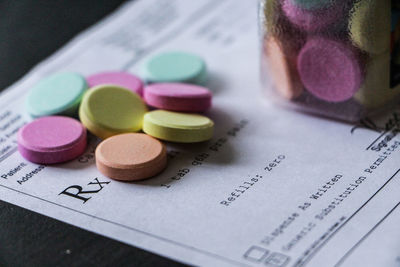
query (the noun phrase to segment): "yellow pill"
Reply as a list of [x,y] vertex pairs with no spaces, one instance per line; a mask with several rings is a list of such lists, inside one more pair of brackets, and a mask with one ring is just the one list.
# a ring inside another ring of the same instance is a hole
[[186,143],[202,142],[212,138],[214,125],[212,120],[204,116],[196,114],[182,113],[161,110],[157,110],[146,113],[143,124],[143,131],[147,134],[160,139],[173,142]]
[[350,31],[350,35],[354,44],[362,50],[374,54],[380,54],[390,49],[390,45],[391,5],[389,0],[362,0],[355,3],[354,6],[350,12],[350,22],[349,27]]
[[111,85],[105,85],[90,89],[84,96],[79,110],[79,114],[81,121],[88,130],[95,135],[103,139],[105,139],[114,135],[123,133],[136,132],[141,130],[143,121],[143,115],[147,112],[147,108],[141,98],[135,93],[127,89]]
[[391,101],[400,94],[400,88],[390,88],[390,53],[389,52],[372,58],[367,62],[366,69],[366,75],[365,80],[360,90],[356,93],[354,97],[359,103],[368,108],[376,108],[381,106]]
[[298,97],[302,94],[304,90],[299,75],[298,71],[296,67],[296,62],[297,58],[291,58],[286,55],[282,43],[276,38],[272,36],[264,41],[264,52],[267,58],[268,64],[267,68],[271,75],[271,79],[274,85],[282,96],[290,100],[294,99]]

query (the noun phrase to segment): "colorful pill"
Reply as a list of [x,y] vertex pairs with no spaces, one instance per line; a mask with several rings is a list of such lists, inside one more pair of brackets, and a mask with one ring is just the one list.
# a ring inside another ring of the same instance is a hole
[[144,91],[144,99],[147,104],[153,107],[173,111],[200,112],[205,111],[211,107],[212,95],[210,91],[206,88],[201,86],[181,83],[158,83],[156,84],[152,84],[146,87]]
[[301,51],[298,58],[298,68],[301,79],[306,89],[312,94],[318,98],[330,102],[340,102],[350,99],[359,89],[364,79],[364,75],[361,63],[357,54],[352,48],[340,42],[324,38],[317,37],[309,40]]
[[366,65],[366,74],[365,80],[360,90],[354,96],[357,101],[364,106],[368,108],[376,108],[381,106],[388,102],[392,101],[396,97],[400,95],[400,88],[390,88],[390,54],[388,51],[387,53],[374,57],[369,60]]
[[351,39],[356,46],[369,53],[376,54],[381,54],[390,49],[390,40],[391,14],[390,1],[386,0],[385,1],[369,0],[360,0],[355,3],[350,13],[350,19],[349,26]]
[[84,95],[79,112],[79,116],[81,121],[88,130],[95,135],[103,139],[104,139],[117,134],[140,131],[142,127],[143,119],[144,114],[147,112],[147,108],[140,96],[127,89],[111,85],[105,85],[93,88]]
[[87,88],[87,84],[83,76],[75,73],[60,73],[51,76],[43,80],[33,87],[27,96],[26,107],[29,114],[34,117],[38,117],[54,115],[76,116],[83,95]]
[[213,121],[206,117],[201,115],[174,112],[162,110],[155,110],[147,113],[144,118],[143,131],[147,134],[160,139],[173,142],[186,143],[202,142],[212,138],[214,125]]
[[274,86],[278,89],[279,93],[284,97],[288,99],[293,99],[301,95],[303,91],[303,86],[300,79],[296,66],[296,58],[287,57],[280,41],[276,38],[272,36],[265,40],[264,47],[268,62],[268,69],[271,75],[270,76],[273,81]]
[[167,160],[167,155],[165,147],[161,142],[147,135],[138,133],[127,133],[110,137],[99,144],[95,152],[96,164],[99,171],[106,176],[115,180],[128,181],[142,180],[156,175],[166,168]]
[[32,162],[40,164],[52,164],[64,162],[77,158],[85,151],[87,143],[86,130],[80,122],[72,118],[60,116],[50,116],[37,119],[21,128],[18,133],[18,149],[21,155],[26,159]]
[[332,5],[328,8],[325,8],[309,10],[298,6],[294,4],[292,0],[282,0],[283,2],[282,7],[283,11],[291,22],[301,29],[307,31],[320,31],[333,24],[340,22],[342,17],[344,17],[344,12],[342,4],[343,4],[344,0],[338,0]]
[[143,87],[143,83],[140,78],[136,76],[129,73],[123,72],[104,72],[88,76],[87,80],[89,88],[101,85],[113,85],[125,88],[130,90],[139,95],[142,95]]
[[142,74],[146,81],[153,83],[172,82],[204,84],[207,76],[206,65],[203,59],[196,55],[182,52],[167,52],[158,54],[149,59],[142,67]]

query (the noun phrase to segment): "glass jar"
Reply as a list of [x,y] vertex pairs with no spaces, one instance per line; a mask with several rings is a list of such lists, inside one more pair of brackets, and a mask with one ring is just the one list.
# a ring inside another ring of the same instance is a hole
[[376,112],[396,103],[400,95],[400,87],[396,85],[400,80],[399,70],[396,66],[400,61],[400,49],[397,48],[400,35],[400,29],[397,17],[400,17],[395,4],[391,4],[390,0],[261,0],[259,7],[261,50],[261,75],[265,90],[269,97],[305,111],[348,121],[355,121],[372,112]]

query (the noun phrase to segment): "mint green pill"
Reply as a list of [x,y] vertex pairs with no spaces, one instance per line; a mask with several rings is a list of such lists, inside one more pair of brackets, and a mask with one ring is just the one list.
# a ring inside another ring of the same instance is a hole
[[56,115],[77,116],[79,105],[84,93],[88,87],[84,77],[76,73],[59,73],[48,77],[41,81],[32,88],[27,97],[26,104],[26,108],[29,114],[34,117],[38,117]]
[[150,58],[142,67],[141,71],[144,79],[149,82],[153,83],[166,82],[175,82],[188,83],[201,84],[205,83],[207,74],[205,61],[200,57],[193,54],[181,52],[163,52],[165,53],[158,54]]

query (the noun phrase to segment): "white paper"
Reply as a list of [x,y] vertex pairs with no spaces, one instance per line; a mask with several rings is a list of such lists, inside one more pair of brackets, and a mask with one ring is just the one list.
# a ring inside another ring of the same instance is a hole
[[[258,66],[257,1],[201,0],[145,0],[129,3],[102,22],[83,33],[53,56],[38,66],[25,77],[0,96],[0,199],[74,225],[185,263],[207,266],[400,266],[399,210],[400,196],[400,139],[397,135],[400,117],[400,109],[382,118],[367,120],[357,126],[314,117],[278,107],[265,99],[260,88]],[[104,70],[125,70],[138,74],[140,64],[151,55],[164,50],[182,50],[200,54],[207,62],[210,74],[208,86],[214,91],[214,106],[208,115],[215,120],[216,129],[214,138],[208,143],[180,145],[168,144],[170,158],[168,168],[154,179],[136,183],[124,183],[111,180],[103,176],[95,169],[93,152],[97,140],[92,138],[88,151],[77,160],[61,165],[43,167],[26,162],[16,150],[15,133],[19,127],[30,120],[24,110],[24,97],[30,87],[42,78],[52,73],[65,70],[76,71],[86,75]],[[79,186],[86,192],[79,195],[81,199],[63,194],[77,192]]]

